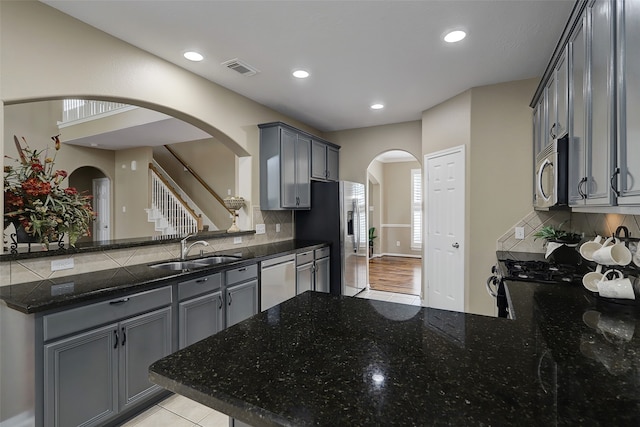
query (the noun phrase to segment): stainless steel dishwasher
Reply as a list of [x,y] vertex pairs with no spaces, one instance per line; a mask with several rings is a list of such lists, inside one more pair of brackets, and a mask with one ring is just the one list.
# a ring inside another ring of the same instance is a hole
[[261,262],[261,310],[264,311],[296,295],[296,284],[295,253],[270,259]]

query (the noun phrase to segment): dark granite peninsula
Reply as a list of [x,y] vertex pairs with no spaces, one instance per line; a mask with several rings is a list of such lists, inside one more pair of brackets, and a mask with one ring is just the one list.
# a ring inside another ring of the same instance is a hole
[[640,425],[640,337],[634,333],[640,316],[635,306],[618,306],[599,300],[576,285],[545,285],[526,282],[509,282],[509,288],[516,321],[356,298],[308,292],[158,361],[149,368],[151,381],[254,426],[301,426],[546,425]]

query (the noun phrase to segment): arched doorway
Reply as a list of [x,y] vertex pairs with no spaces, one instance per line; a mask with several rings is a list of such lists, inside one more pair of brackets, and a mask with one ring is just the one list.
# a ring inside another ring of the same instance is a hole
[[93,223],[92,235],[79,238],[77,242],[98,241],[111,240],[111,226],[110,222],[111,214],[111,183],[107,175],[97,168],[90,166],[84,166],[76,169],[69,175],[68,180],[69,186],[76,188],[78,192],[92,196],[93,200],[93,209],[97,214],[96,220]]
[[367,170],[368,182],[368,203],[370,243],[369,274],[369,283],[371,291],[390,292],[420,297],[422,285],[422,185],[421,164],[411,153],[399,150],[391,150],[378,155],[370,164]]

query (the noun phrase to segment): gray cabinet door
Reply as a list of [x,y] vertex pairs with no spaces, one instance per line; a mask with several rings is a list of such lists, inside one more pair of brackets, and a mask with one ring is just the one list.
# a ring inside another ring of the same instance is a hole
[[256,279],[251,281],[228,287],[226,290],[226,322],[227,328],[258,313],[258,283]]
[[327,178],[327,147],[325,143],[316,140],[312,140],[311,145],[311,177],[317,179],[321,179],[323,180]]
[[300,294],[308,290],[314,290],[314,281],[313,262],[305,264],[296,267],[296,294]]
[[327,146],[327,179],[331,181],[339,181],[339,150],[330,146]]
[[597,205],[608,206],[614,203],[613,193],[610,188],[610,184],[614,167],[614,130],[613,121],[614,105],[613,80],[614,36],[614,22],[612,2],[608,0],[593,0],[587,7],[588,32],[587,42],[589,57],[588,79],[590,83],[588,87],[588,105],[587,164],[587,180],[584,185],[587,197],[585,203],[589,205]]
[[120,407],[121,411],[129,406],[150,395],[161,390],[160,387],[150,382],[148,378],[148,369],[151,364],[159,359],[168,355],[172,352],[171,345],[171,306],[129,319],[120,323],[118,328],[120,352],[119,357],[119,385]]
[[329,264],[330,257],[325,257],[327,258],[322,258],[315,261],[315,291],[330,293],[330,262]]
[[640,204],[640,119],[640,57],[640,51],[637,47],[637,42],[640,38],[640,2],[627,0],[618,2],[618,80],[618,147],[617,164],[620,169],[617,188],[620,194],[617,200],[619,205]]
[[118,412],[117,386],[118,352],[119,341],[116,337],[118,325],[112,324],[84,333],[60,340],[44,346],[44,426],[95,426],[101,424]]
[[285,208],[296,208],[298,204],[297,185],[297,175],[296,166],[297,160],[296,156],[297,136],[295,133],[286,129],[281,129],[280,152],[281,194],[281,205]]
[[224,325],[224,319],[223,314],[224,306],[222,292],[219,291],[186,301],[179,303],[179,348],[181,349],[216,333],[223,329]]
[[296,180],[297,208],[310,208],[311,204],[310,197],[310,169],[311,147],[311,141],[309,138],[298,135],[296,147],[296,158],[295,162],[296,166]]
[[555,69],[556,81],[556,125],[553,132],[556,137],[560,137],[566,133],[568,129],[568,72],[567,49],[565,46],[564,52],[559,59]]
[[543,136],[543,143],[545,147],[552,143],[557,136],[556,131],[557,124],[556,103],[556,75],[554,71],[551,75],[547,83],[545,90],[546,109],[547,117],[547,127]]
[[569,205],[574,206],[584,205],[584,200],[586,196],[585,188],[586,174],[586,110],[585,88],[586,76],[586,46],[585,31],[586,17],[584,16],[578,22],[569,41],[569,91],[570,95],[569,114],[569,170],[568,187]]

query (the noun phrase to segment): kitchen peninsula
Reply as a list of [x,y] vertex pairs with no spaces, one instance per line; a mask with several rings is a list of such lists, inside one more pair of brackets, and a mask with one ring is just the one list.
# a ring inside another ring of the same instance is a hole
[[637,377],[640,366],[640,332],[634,335],[640,316],[637,307],[614,304],[597,299],[580,286],[507,282],[516,320],[502,319],[371,300],[307,292],[158,361],[150,367],[150,379],[165,388],[221,411],[240,421],[256,426],[521,425],[638,425],[640,421],[640,384]]

